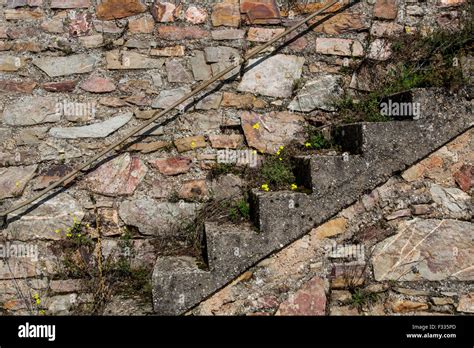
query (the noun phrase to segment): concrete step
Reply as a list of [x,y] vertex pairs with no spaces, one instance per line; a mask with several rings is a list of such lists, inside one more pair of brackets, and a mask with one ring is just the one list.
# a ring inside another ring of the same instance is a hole
[[311,194],[290,191],[274,192],[251,191],[251,217],[260,232],[256,232],[249,224],[240,226],[205,223],[205,236],[209,269],[205,271],[199,268],[191,258],[161,258],[157,260],[153,277],[155,311],[160,314],[180,314],[191,308],[262,259],[306,234],[313,228],[321,224],[358,199],[362,195],[386,181],[393,175],[422,159],[472,126],[472,106],[471,101],[441,93],[438,89],[414,90],[410,96],[412,101],[419,104],[421,112],[416,119],[376,123],[361,123],[342,126],[337,129],[335,139],[348,154],[341,156],[306,156],[295,158],[297,182],[311,188]]

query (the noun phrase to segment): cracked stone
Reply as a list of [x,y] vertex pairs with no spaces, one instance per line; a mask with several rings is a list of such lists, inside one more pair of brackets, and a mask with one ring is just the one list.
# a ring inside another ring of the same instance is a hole
[[53,77],[63,76],[67,75],[87,73],[92,71],[96,63],[96,59],[86,54],[79,54],[63,57],[46,57],[33,59],[32,63],[45,72],[48,76]]
[[0,168],[0,199],[15,197],[21,196],[25,188],[29,181],[33,178],[37,168],[36,164],[31,166],[21,167],[14,167]]
[[193,6],[191,6],[186,10],[185,15],[186,21],[187,21],[193,24],[200,24],[206,22],[208,14],[207,13],[205,9],[199,7]]
[[[19,240],[23,241],[34,240],[59,240],[64,239],[65,231],[74,224],[74,216],[77,222],[81,222],[85,214],[79,202],[70,195],[66,193],[59,193],[59,194],[45,201],[34,209],[28,212],[28,214],[24,214],[25,208],[8,216],[13,219],[6,230],[6,234],[13,240]],[[18,219],[13,218],[18,217]]]
[[457,188],[445,188],[441,186],[436,184],[432,184],[430,188],[430,192],[432,196],[434,202],[441,206],[445,208],[456,218],[470,218],[469,206],[470,204],[470,197],[468,194]]
[[259,114],[252,112],[241,112],[241,122],[245,137],[247,141],[248,145],[260,151],[268,153],[274,153],[278,150],[280,146],[285,145],[291,140],[299,141],[300,142],[304,141],[304,118],[297,114],[286,112],[272,112],[264,114]]
[[191,221],[195,217],[197,205],[193,203],[187,203],[183,202],[177,203],[161,202],[148,198],[125,201],[119,205],[119,215],[126,224],[137,227],[142,234],[160,237],[177,237],[184,232],[178,227],[187,221]]
[[228,0],[223,2],[215,4],[213,7],[211,17],[212,25],[216,27],[218,26],[222,26],[239,27],[240,23],[240,13],[239,4],[231,0]]
[[335,111],[336,109],[334,105],[337,99],[341,98],[344,92],[341,86],[342,82],[342,78],[340,76],[330,75],[322,75],[314,80],[308,81],[295,97],[288,107],[289,110],[297,111],[308,112],[318,109],[329,111]]
[[15,126],[27,126],[45,123],[56,122],[60,121],[61,115],[57,110],[58,100],[54,98],[33,96],[28,96],[21,99],[17,99],[14,103],[6,105],[3,114],[3,120],[5,124]]
[[474,249],[472,242],[474,235],[474,230],[471,223],[465,221],[426,219],[414,219],[407,222],[403,222],[398,226],[399,232],[379,243],[375,247],[372,258],[375,280],[417,281],[421,280],[436,281],[451,279],[465,281],[474,280],[474,271],[472,267],[474,260]]
[[[190,87],[185,86],[174,89],[161,91],[157,98],[156,97],[152,103],[152,108],[166,109],[181,98],[187,94],[191,92]],[[193,98],[191,98],[176,107],[177,111],[183,109],[189,105],[193,102]]]
[[176,60],[172,59],[174,60],[167,61],[166,64],[166,68],[167,72],[168,80],[171,83],[188,83],[193,81],[193,78],[190,72],[186,70],[186,69],[182,64],[180,61]]
[[211,67],[208,65],[206,63],[205,55],[203,51],[194,51],[194,55],[190,58],[190,62],[195,80],[200,81],[204,81],[210,79],[212,76]]
[[302,69],[305,59],[299,56],[278,54],[269,58],[259,59],[250,59],[248,66],[253,66],[253,68],[245,72],[241,82],[238,87],[238,91],[250,92],[273,97],[281,97],[286,98],[291,96],[295,81],[301,77]]
[[246,17],[247,21],[251,24],[277,24],[281,22],[280,15],[280,11],[277,4],[275,0],[240,0],[240,10]]
[[377,60],[383,61],[388,59],[391,55],[392,53],[391,46],[390,42],[387,41],[382,39],[375,39],[370,45],[368,50],[367,57],[367,58]]
[[133,112],[129,112],[111,118],[105,121],[85,126],[61,128],[62,127],[54,127],[50,129],[49,134],[54,137],[59,138],[73,139],[82,138],[103,138],[111,134],[119,129],[129,122],[133,117]]
[[156,22],[160,22],[165,23],[170,22],[174,22],[174,13],[177,7],[173,4],[168,2],[155,1],[151,7],[150,11]]
[[86,177],[85,183],[89,189],[93,192],[109,196],[127,195],[131,195],[144,178],[148,170],[148,169],[139,158],[130,156],[131,155],[127,153],[109,161],[102,165]]

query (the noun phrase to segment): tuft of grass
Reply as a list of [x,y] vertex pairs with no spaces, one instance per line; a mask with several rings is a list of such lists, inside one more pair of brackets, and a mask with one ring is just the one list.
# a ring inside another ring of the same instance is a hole
[[309,133],[308,139],[305,143],[306,148],[310,149],[314,149],[318,150],[331,148],[333,144],[329,141],[326,138],[321,131],[317,131],[311,130]]
[[386,121],[390,119],[380,113],[380,102],[385,97],[410,90],[416,88],[441,87],[456,91],[466,83],[460,64],[455,64],[460,58],[473,50],[474,37],[472,35],[472,18],[474,6],[471,4],[467,10],[468,14],[461,26],[461,29],[456,31],[438,30],[425,37],[418,33],[401,35],[398,40],[392,43],[392,56],[386,61],[378,62],[365,61],[361,64],[375,73],[373,92],[363,93],[355,98],[347,97],[333,104],[339,111],[343,122],[367,121],[372,122]]
[[289,185],[295,182],[295,177],[293,173],[293,167],[291,163],[289,158],[285,156],[268,156],[263,163],[261,169],[261,173],[262,177],[266,184],[270,185],[273,189],[283,188],[287,189]]
[[372,293],[359,288],[357,288],[352,291],[351,304],[352,306],[356,308],[360,311],[362,308],[366,307],[371,306],[376,303],[378,299],[378,295],[376,293]]
[[229,209],[229,219],[234,223],[240,222],[245,219],[245,221],[250,219],[250,206],[246,199],[242,198],[233,203],[233,204]]
[[238,172],[238,170],[234,164],[230,163],[217,163],[211,168],[210,173],[210,177],[213,178],[217,178],[217,177]]

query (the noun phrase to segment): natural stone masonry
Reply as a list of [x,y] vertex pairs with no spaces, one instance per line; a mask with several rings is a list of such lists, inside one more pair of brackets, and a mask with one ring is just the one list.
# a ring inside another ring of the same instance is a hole
[[[255,221],[261,232],[257,235],[254,231],[206,224],[205,230],[209,263],[209,271],[200,270],[193,259],[176,257],[158,258],[153,275],[155,311],[161,314],[179,314],[195,305],[205,297],[217,290],[271,252],[280,249],[353,202],[364,193],[387,180],[393,173],[404,169],[470,127],[468,103],[459,97],[446,96],[434,89],[412,91],[412,100],[421,104],[422,113],[418,120],[378,123],[367,123],[344,126],[338,131],[344,136],[339,140],[343,151],[350,149],[354,154],[347,161],[338,156],[321,156],[301,159],[301,169],[304,173],[299,179],[311,178],[311,182],[305,182],[314,190],[311,195],[290,192],[254,193]],[[461,261],[452,271],[462,271],[470,261]],[[457,105],[456,109],[447,114],[443,110],[448,106]],[[345,281],[341,278],[340,284],[344,287]],[[390,152],[390,161],[385,160]],[[234,254],[229,254],[229,250],[234,250]],[[394,153],[393,148],[399,149]]]
[[[65,233],[52,233],[49,227],[70,228],[74,221],[61,214],[71,209],[82,214],[85,235],[95,237],[95,217],[101,227],[103,256],[119,259],[124,231],[131,233],[131,267],[152,269],[158,254],[196,255],[186,224],[193,216],[182,219],[180,203],[195,204],[197,209],[217,200],[243,199],[242,192],[250,183],[234,174],[220,174],[222,161],[238,157],[237,168],[245,164],[240,155],[255,156],[259,166],[265,158],[260,152],[274,155],[281,146],[292,152],[289,142],[306,143],[310,129],[341,121],[341,116],[334,110],[334,96],[357,99],[358,94],[376,90],[388,69],[377,62],[396,58],[399,46],[392,44],[411,32],[426,36],[442,27],[456,33],[466,12],[466,0],[417,2],[379,0],[352,4],[349,9],[336,13],[341,4],[314,19],[317,24],[297,39],[295,32],[256,57],[252,68],[236,69],[169,115],[177,116],[169,124],[148,126],[147,137],[137,137],[78,179],[58,189],[71,198],[59,195],[45,199],[42,203],[58,198],[50,212],[66,223],[52,222],[40,236],[30,233],[49,219],[48,211],[32,210],[34,219],[22,219],[17,231],[21,239],[33,234],[31,243],[39,247],[40,261],[12,257],[0,265],[0,311],[9,314],[32,314],[16,289],[40,294],[46,314],[77,314],[78,308],[90,308],[92,296],[72,278],[58,284],[53,278],[65,258],[58,246],[69,240]],[[214,2],[142,0],[4,0],[0,10],[0,174],[0,211],[10,208],[46,187],[147,119],[261,44],[321,7],[324,3],[286,4],[272,0],[219,0]],[[367,132],[392,142],[392,134],[403,132],[415,139],[425,139],[399,123],[399,128],[348,127],[338,144],[351,154],[330,158],[339,151],[322,151],[325,155],[296,158],[296,191],[281,193],[258,193],[252,196],[251,212],[263,233],[255,237],[252,225],[205,225],[212,265],[216,270],[206,289],[208,294],[227,283],[234,275],[239,277],[228,297],[218,297],[225,303],[218,308],[204,304],[200,313],[275,314],[281,305],[280,314],[317,313],[325,298],[327,314],[358,314],[347,299],[345,272],[361,273],[352,256],[342,260],[339,252],[329,253],[333,241],[373,247],[398,234],[405,240],[402,221],[420,220],[449,221],[452,226],[470,221],[473,165],[459,146],[466,148],[465,141],[457,141],[368,196],[356,188],[358,184],[367,190],[386,179],[381,168],[396,172],[423,155],[415,143],[372,144],[366,152],[361,143],[351,148]],[[438,282],[439,290],[428,280],[406,281],[386,290],[392,281],[375,281],[371,271],[366,278],[354,280],[358,287],[369,286],[384,298],[367,314],[468,313],[472,299],[467,281],[448,278]],[[151,301],[142,305],[139,296],[114,293],[103,311],[108,314],[151,314]],[[317,231],[301,240],[299,248],[286,256],[302,265],[294,265],[284,257],[278,266],[247,269],[261,258],[318,225]],[[139,206],[154,213],[153,221],[164,222],[162,230],[119,212],[120,206],[128,202],[132,216],[133,203],[149,199],[152,203]],[[456,58],[465,80],[472,84],[472,58],[467,50]],[[322,225],[327,217],[362,193],[361,202]],[[442,128],[435,126],[441,138],[454,132],[449,121]],[[389,154],[372,161],[371,147],[384,149]],[[440,112],[450,114],[460,104],[457,100]],[[460,239],[449,240],[456,250],[464,250]],[[449,255],[436,254],[436,264],[446,262]],[[299,145],[303,153],[313,154],[321,151]],[[234,265],[227,272],[219,262],[220,258]],[[373,271],[373,264],[366,248],[366,264]],[[469,86],[463,86],[460,93],[470,98]],[[432,103],[448,106],[450,102],[432,99]],[[450,264],[462,267],[465,258]],[[404,148],[412,148],[416,153],[413,158]],[[174,213],[153,209],[155,204]],[[426,261],[425,276],[433,263]],[[13,224],[19,221],[19,216],[10,216]],[[408,160],[401,165],[398,155]],[[263,290],[252,292],[261,283]],[[432,148],[431,140],[422,146]],[[276,238],[267,238],[266,230]],[[341,291],[337,301],[331,298]]]

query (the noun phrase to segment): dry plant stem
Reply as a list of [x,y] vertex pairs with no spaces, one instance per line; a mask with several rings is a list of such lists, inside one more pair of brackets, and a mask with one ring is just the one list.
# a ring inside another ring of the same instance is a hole
[[276,36],[272,39],[264,44],[253,49],[246,55],[237,62],[231,65],[210,79],[202,83],[192,91],[178,100],[161,112],[157,111],[152,117],[141,125],[137,127],[124,137],[111,144],[80,166],[75,170],[49,186],[31,198],[15,206],[0,214],[0,228],[2,228],[2,220],[5,220],[7,215],[24,207],[34,202],[61,185],[74,179],[84,170],[96,162],[106,154],[123,144],[127,140],[145,129],[161,117],[168,113],[218,80],[236,68],[240,66],[279,40],[302,26],[331,7],[340,2],[340,0],[333,0],[319,10],[315,12],[284,32]]

